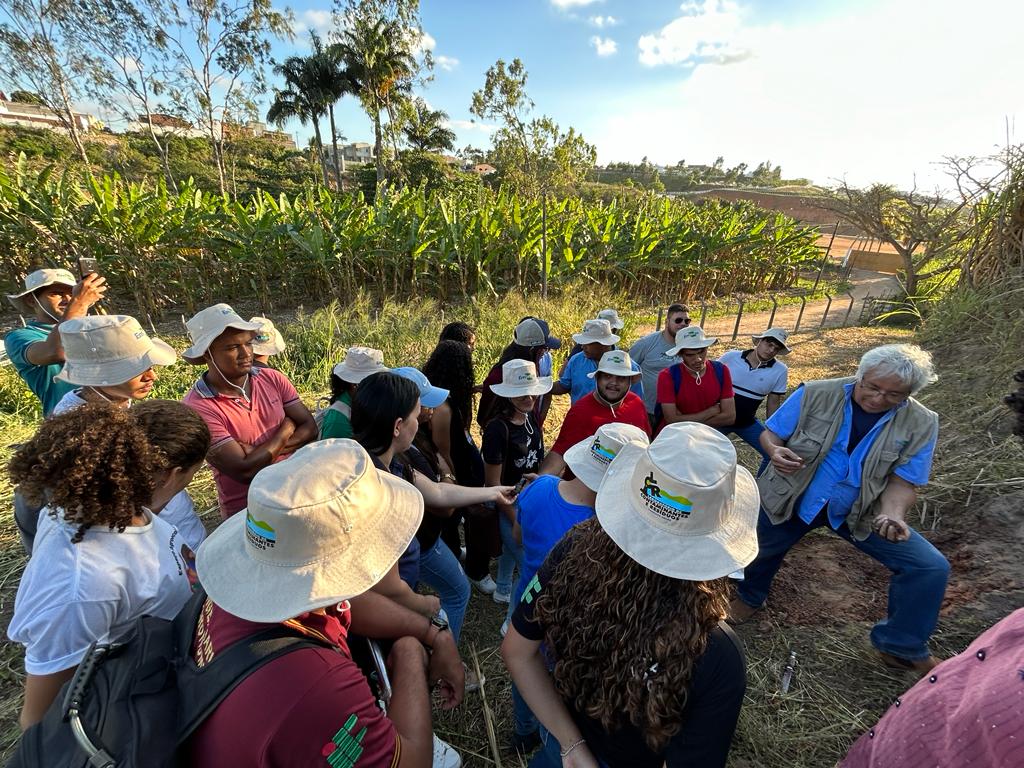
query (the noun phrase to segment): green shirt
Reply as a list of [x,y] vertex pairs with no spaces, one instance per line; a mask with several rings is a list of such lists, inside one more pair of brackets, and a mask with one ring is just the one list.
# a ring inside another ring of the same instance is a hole
[[30,345],[46,340],[55,326],[34,320],[25,327],[16,329],[7,334],[4,343],[7,354],[22,379],[41,402],[44,417],[49,415],[53,409],[66,393],[74,389],[75,385],[60,381],[54,381],[54,377],[62,370],[64,364],[34,365],[25,358],[25,352]]
[[337,438],[352,438],[353,432],[350,419],[351,409],[351,395],[346,391],[330,406],[326,409],[320,427],[320,439]]

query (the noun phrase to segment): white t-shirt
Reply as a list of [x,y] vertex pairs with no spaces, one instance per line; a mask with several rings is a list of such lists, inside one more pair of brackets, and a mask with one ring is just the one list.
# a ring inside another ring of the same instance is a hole
[[[197,515],[192,501],[187,491],[183,490],[171,499],[165,507],[158,513],[161,519],[177,527],[185,541],[193,551],[198,550],[199,545],[206,539],[207,532],[203,524]],[[51,412],[51,417],[71,410],[88,403],[80,395],[81,389],[76,389],[65,394]]]
[[760,404],[768,394],[786,395],[788,380],[788,370],[786,365],[776,357],[769,365],[752,368],[744,356],[746,352],[738,350],[731,350],[720,356],[719,361],[730,369],[737,411],[735,426],[740,427],[752,425]]
[[191,593],[180,531],[145,509],[146,525],[129,527],[122,534],[101,526],[91,527],[77,544],[70,541],[78,527],[64,522],[60,510],[56,519],[44,507],[34,543],[33,554],[23,574],[15,601],[14,615],[7,631],[10,639],[26,646],[25,667],[28,674],[47,675],[78,665],[93,641],[108,642],[120,638],[142,614],[172,619],[188,600]]

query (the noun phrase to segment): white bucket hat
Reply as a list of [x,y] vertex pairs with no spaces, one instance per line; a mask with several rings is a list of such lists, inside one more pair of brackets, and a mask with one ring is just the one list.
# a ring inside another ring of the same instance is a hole
[[377,471],[365,449],[350,439],[329,439],[308,444],[283,461],[259,471],[249,488],[247,508],[226,519],[199,547],[196,566],[200,580],[213,602],[236,617],[255,622],[278,622],[362,594],[380,580],[402,556],[423,518],[423,497],[411,484],[385,471]]
[[583,345],[591,343],[599,343],[610,346],[614,345],[620,340],[619,336],[612,333],[611,325],[607,319],[592,319],[585,322],[581,333],[573,334],[572,339],[578,344]]
[[345,382],[357,384],[370,375],[375,373],[390,371],[383,363],[383,352],[378,349],[361,346],[353,346],[347,350],[344,360],[333,367],[333,374]]
[[567,449],[563,457],[573,474],[592,490],[597,491],[605,475],[606,470],[627,443],[634,443],[646,447],[649,443],[649,438],[646,432],[632,424],[613,422],[600,426],[594,435],[585,439]]
[[633,369],[632,365],[632,361],[628,353],[623,350],[611,350],[603,354],[598,364],[597,370],[587,374],[588,378],[594,379],[597,373],[606,373],[611,375],[636,378],[641,376],[641,372]]
[[597,314],[597,318],[608,320],[612,330],[616,332],[622,330],[624,326],[624,322],[619,315],[616,309],[612,308],[607,308],[602,310]]
[[771,339],[782,345],[783,349],[776,354],[779,356],[790,354],[791,349],[786,343],[789,333],[785,329],[777,327],[772,327],[758,335],[753,335],[751,338],[755,344],[765,338]]
[[157,338],[150,338],[134,317],[120,315],[106,315],[75,318],[61,323],[58,328],[65,355],[65,365],[54,379],[82,386],[110,386],[125,383],[155,366],[173,365],[177,358],[176,352],[165,342]]
[[52,269],[46,268],[33,271],[25,277],[25,290],[17,294],[7,295],[8,300],[22,314],[33,314],[35,310],[24,298],[42,288],[56,284],[74,287],[78,281],[71,272],[65,269]]
[[703,327],[691,325],[682,329],[676,333],[675,338],[676,345],[663,353],[667,356],[676,356],[681,350],[688,349],[700,349],[709,347],[719,342],[716,337],[706,337],[702,328]]
[[490,385],[491,392],[501,397],[512,398],[531,395],[536,396],[544,395],[552,389],[553,383],[551,377],[538,377],[534,362],[518,359],[512,359],[502,365],[502,379],[500,383]]
[[186,328],[192,343],[190,347],[183,352],[182,356],[188,363],[199,364],[212,342],[229,328],[245,331],[259,332],[261,325],[243,320],[227,303],[218,303],[199,312],[186,322]]
[[759,493],[753,477],[745,468],[737,466],[736,453],[731,441],[715,429],[699,423],[676,423],[666,426],[648,448],[636,443],[625,444],[606,472],[594,507],[602,527],[624,552],[646,568],[669,577],[694,581],[710,580],[730,574],[754,561],[758,551],[756,528],[759,506]]
[[257,355],[273,355],[285,352],[286,344],[282,335],[270,319],[261,316],[257,316],[250,319],[251,323],[261,326],[253,344],[253,353]]

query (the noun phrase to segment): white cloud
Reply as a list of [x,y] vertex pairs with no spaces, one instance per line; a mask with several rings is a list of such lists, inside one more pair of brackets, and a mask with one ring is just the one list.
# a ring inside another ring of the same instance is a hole
[[731,0],[704,0],[703,4],[698,2],[686,3],[680,9],[684,14],[673,20],[656,33],[642,36],[639,40],[639,61],[646,66],[656,66],[670,64],[682,64],[688,60],[696,58],[718,63],[730,63],[742,60],[749,55],[747,50],[737,43],[742,24],[742,13],[738,5]]
[[595,48],[598,56],[603,57],[614,55],[617,51],[617,42],[611,38],[602,38],[599,36],[593,36],[590,40],[590,44]]
[[597,15],[589,18],[588,20],[590,24],[599,28],[612,27],[619,24],[619,20],[612,16],[608,15]]
[[414,42],[413,51],[416,54],[420,54],[429,51],[433,51],[436,46],[436,40],[427,32],[423,31],[418,40]]
[[459,66],[459,59],[443,55],[439,55],[434,58],[435,63],[442,69],[450,72]]
[[489,134],[497,130],[498,126],[475,121],[467,120],[456,119],[447,121],[446,126],[457,131],[477,131],[485,134]]
[[[1024,115],[1024,91],[1007,87],[1003,73],[1024,71],[1024,50],[1016,39],[1024,23],[1024,5],[1006,0],[972,4],[968,10],[957,0],[895,0],[884,4],[850,7],[830,18],[761,25],[744,23],[741,11],[724,20],[723,3],[713,3],[716,26],[701,34],[682,34],[671,24],[656,34],[647,55],[665,63],[681,64],[678,83],[670,87],[640,82],[630,94],[611,95],[581,128],[599,148],[600,161],[638,160],[645,154],[658,163],[708,163],[725,154],[727,163],[770,161],[782,165],[786,177],[804,176],[821,183],[846,176],[854,185],[881,182],[929,187],[946,181],[937,163],[950,154],[988,154],[1005,138],[1005,120]],[[749,57],[723,68],[708,58],[706,49],[750,51]],[[699,6],[707,17],[709,2]]]
[[312,31],[324,38],[332,26],[332,11],[328,9],[308,9],[296,14],[293,30],[298,42],[301,38],[308,38],[308,32]]
[[556,7],[563,10],[571,8],[588,6],[599,2],[603,2],[603,0],[551,0],[551,3]]

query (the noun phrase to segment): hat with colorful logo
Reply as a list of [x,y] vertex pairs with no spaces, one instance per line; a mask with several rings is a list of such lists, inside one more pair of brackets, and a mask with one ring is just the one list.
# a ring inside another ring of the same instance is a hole
[[182,356],[188,363],[200,364],[210,345],[223,333],[230,328],[243,331],[259,332],[261,326],[255,323],[247,322],[233,310],[231,306],[225,303],[218,303],[199,312],[186,322],[186,328],[192,343],[190,347],[183,352]]
[[47,268],[33,271],[25,277],[25,290],[17,294],[7,295],[8,300],[22,314],[34,314],[34,307],[24,300],[30,295],[42,288],[57,284],[72,287],[76,285],[78,281],[71,272],[65,269],[51,269]]
[[284,352],[286,348],[285,340],[272,321],[265,317],[257,316],[250,319],[250,323],[257,324],[260,328],[253,343],[253,354],[270,356]]
[[682,350],[689,349],[705,349],[718,342],[717,337],[707,337],[701,327],[692,325],[682,329],[675,334],[675,346],[664,352],[665,356],[677,356]]
[[606,308],[597,313],[597,318],[608,320],[613,331],[618,332],[624,328],[624,322],[619,315],[616,309],[612,308]]
[[377,471],[368,453],[353,439],[330,439],[307,444],[286,460],[261,469],[248,488],[248,507],[225,520],[199,547],[196,564],[198,576],[212,601],[234,616],[253,622],[279,622],[362,594],[383,578],[405,551],[423,518],[423,496],[410,484],[386,471]]
[[757,335],[751,337],[754,343],[756,344],[763,339],[770,339],[776,342],[782,346],[782,350],[776,354],[780,356],[791,353],[791,348],[786,344],[789,333],[785,329],[777,327],[773,327]]
[[635,425],[615,422],[599,426],[595,434],[568,448],[562,458],[576,477],[592,490],[597,491],[609,466],[626,444],[633,443],[646,447],[650,442],[647,433]]
[[435,408],[447,401],[449,390],[432,385],[424,373],[413,367],[401,367],[391,370],[394,374],[412,381],[417,385],[420,395],[420,402],[423,407],[430,408]]
[[120,315],[101,315],[76,318],[62,322],[58,328],[65,355],[65,365],[54,379],[82,386],[115,386],[129,381],[155,366],[166,366],[174,363],[178,356],[172,347],[160,339],[150,337],[134,317]]
[[621,338],[612,332],[611,325],[607,319],[592,319],[585,322],[581,333],[573,334],[572,338],[577,344],[584,345],[591,343],[598,343],[609,346],[615,345]]
[[347,350],[344,360],[333,368],[333,374],[344,381],[353,384],[357,384],[367,377],[375,373],[384,372],[390,370],[383,364],[383,352],[378,349],[361,346],[353,346]]
[[604,373],[616,376],[631,377],[635,378],[641,376],[641,372],[633,368],[632,360],[627,352],[623,350],[610,350],[602,355],[596,370],[587,374],[588,378],[594,379],[597,373]]
[[692,421],[667,425],[649,446],[627,442],[607,470],[594,507],[603,529],[627,555],[648,569],[672,578],[700,581],[723,577],[751,563],[759,552],[756,531],[760,496],[752,474],[737,465],[736,451],[731,441],[716,429]]
[[495,384],[491,384],[490,388],[493,393],[501,397],[512,398],[527,396],[538,396],[548,393],[552,388],[553,382],[551,377],[538,377],[536,366],[533,362],[519,359],[513,359],[504,363],[502,367],[502,382]]

